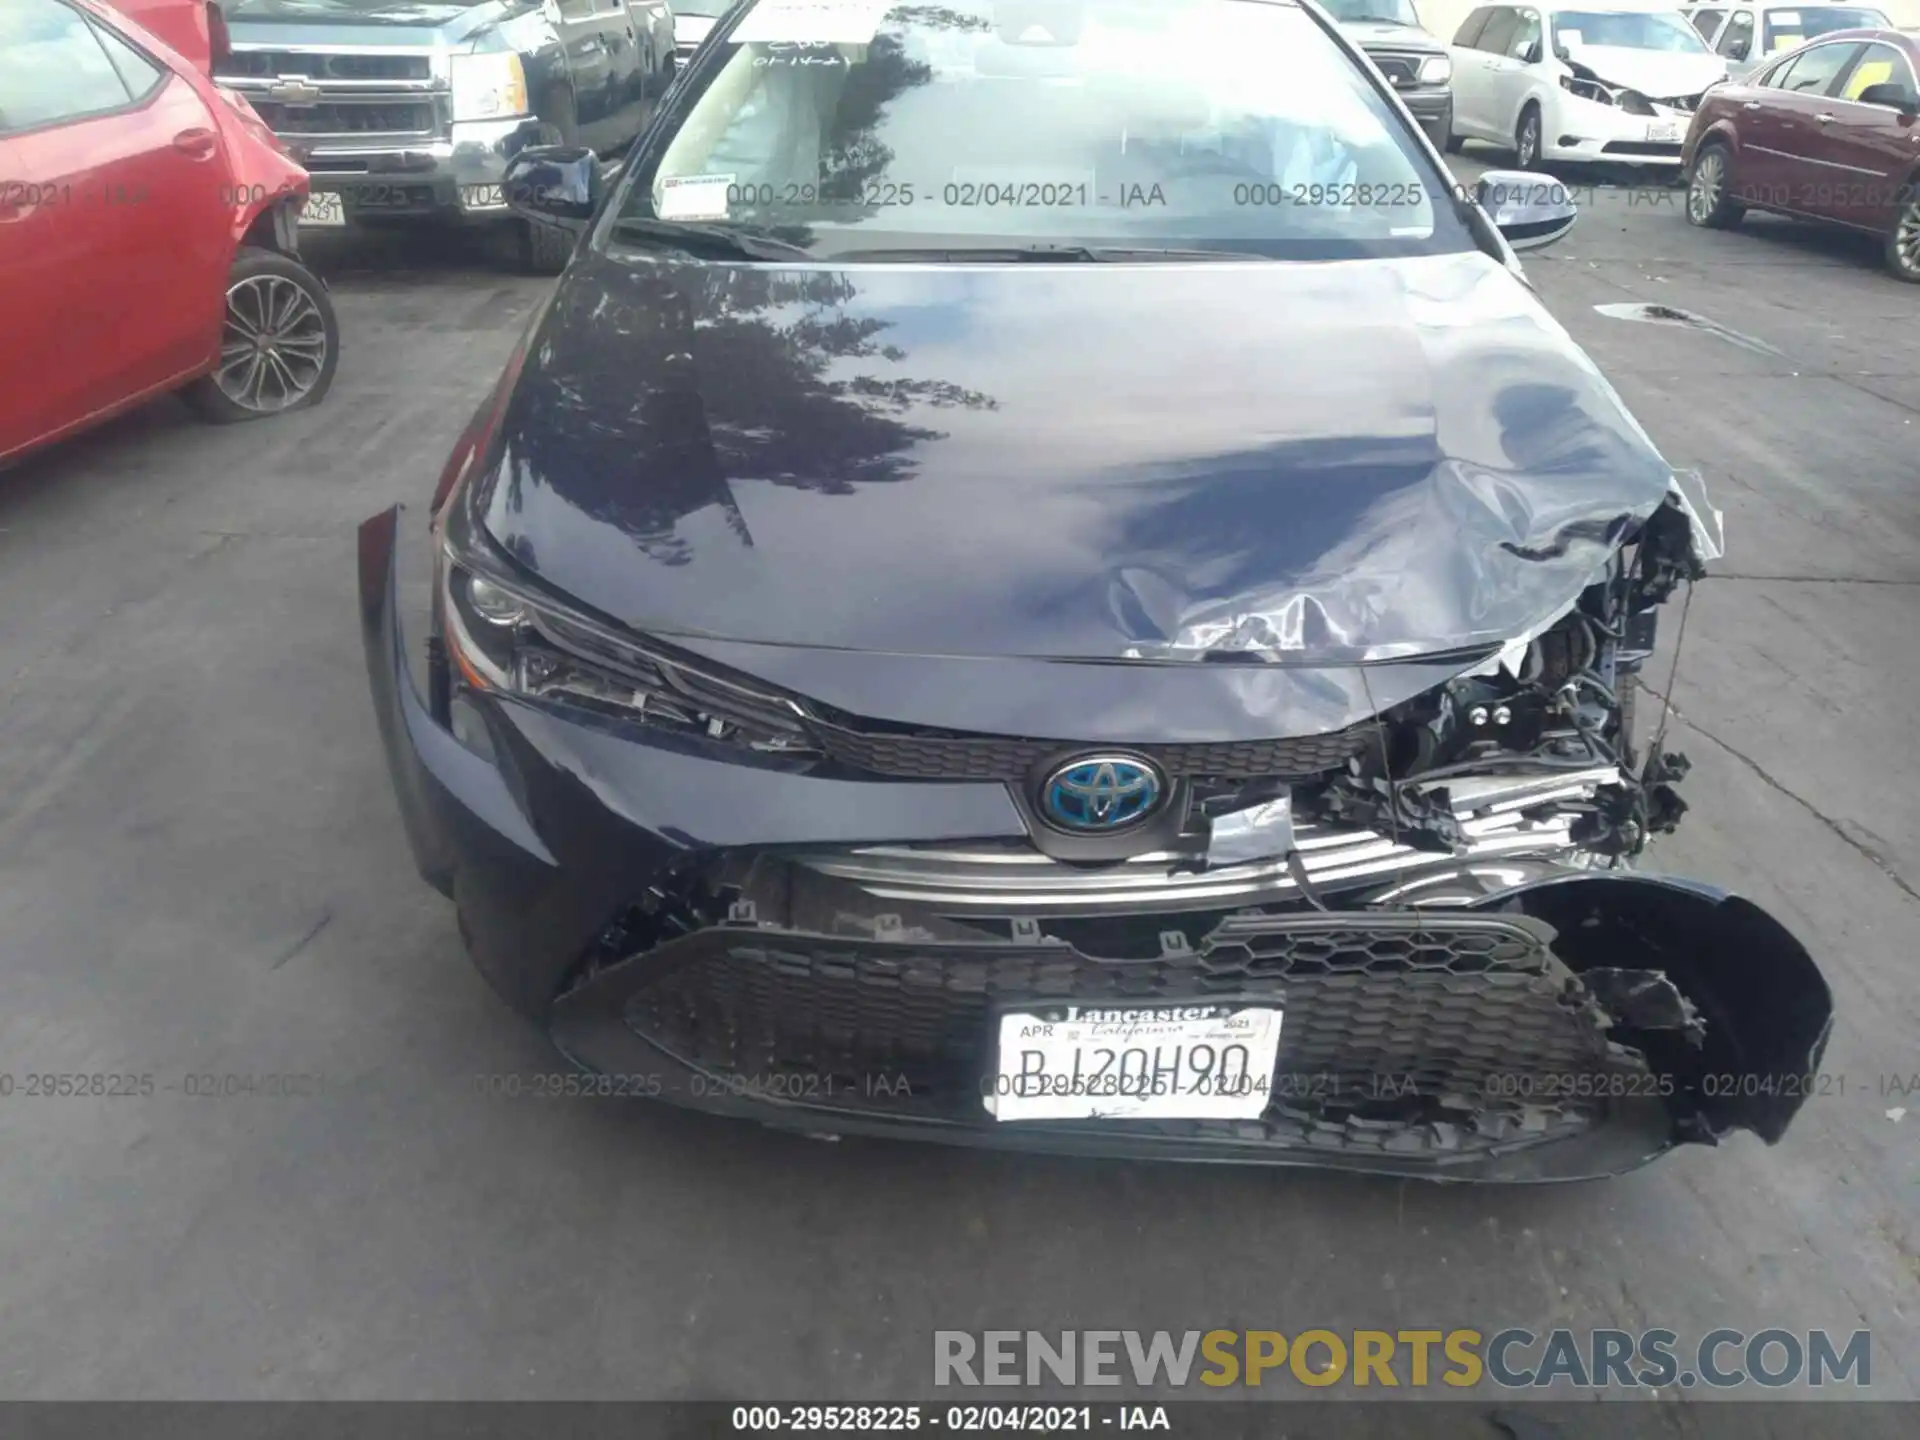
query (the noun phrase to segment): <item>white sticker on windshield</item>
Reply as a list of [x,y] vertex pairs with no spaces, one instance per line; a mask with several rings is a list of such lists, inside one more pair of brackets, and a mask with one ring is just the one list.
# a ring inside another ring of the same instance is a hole
[[728,194],[737,181],[734,174],[669,177],[662,181],[656,209],[657,218],[665,220],[703,220],[726,219],[729,213]]
[[1577,29],[1561,28],[1558,32],[1562,44],[1570,47],[1583,44],[1584,40],[1583,32]]
[[744,43],[869,44],[896,0],[763,0],[744,19],[729,38]]

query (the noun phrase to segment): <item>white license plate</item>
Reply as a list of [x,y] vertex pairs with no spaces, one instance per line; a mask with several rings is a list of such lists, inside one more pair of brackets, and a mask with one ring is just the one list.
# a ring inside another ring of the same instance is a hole
[[1683,137],[1681,122],[1676,121],[1657,121],[1648,123],[1647,138],[1650,143],[1679,143]]
[[298,223],[303,226],[326,227],[344,227],[347,222],[342,196],[332,192],[312,192],[302,206]]
[[1000,1015],[996,1069],[986,1088],[985,1107],[1000,1121],[1076,1119],[1230,1119],[1259,1117],[1270,1100],[1283,1012],[1271,1006],[1196,1002],[1137,1006],[1041,1006]]

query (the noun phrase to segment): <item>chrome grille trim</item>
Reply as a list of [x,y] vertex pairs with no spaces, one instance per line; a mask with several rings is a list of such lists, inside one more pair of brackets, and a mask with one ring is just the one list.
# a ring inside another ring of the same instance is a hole
[[[216,81],[248,97],[274,131],[307,147],[386,145],[445,138],[451,134],[450,59],[443,52],[344,45],[234,44],[229,60],[216,67]],[[275,100],[273,93],[286,80],[298,80],[320,93],[318,102],[303,104]],[[404,118],[404,129],[372,129],[374,120]],[[364,71],[383,67],[396,72],[387,76],[366,76]]]
[[[1298,898],[1299,888],[1283,856],[1197,872],[1175,868],[1192,858],[1161,850],[1097,869],[1053,861],[1024,842],[936,847],[882,846],[800,853],[795,859],[819,873],[857,884],[876,899],[919,905],[948,913],[1074,915],[1220,908]],[[1557,856],[1573,849],[1571,814],[1532,814],[1542,806],[1591,797],[1599,787],[1620,782],[1617,768],[1608,766],[1545,775],[1472,777],[1451,782],[1450,801],[1470,841],[1464,855],[1446,855],[1407,846],[1374,831],[1299,824],[1294,835],[1303,868],[1316,888],[1349,888],[1432,866],[1456,868],[1460,861],[1522,855]]]

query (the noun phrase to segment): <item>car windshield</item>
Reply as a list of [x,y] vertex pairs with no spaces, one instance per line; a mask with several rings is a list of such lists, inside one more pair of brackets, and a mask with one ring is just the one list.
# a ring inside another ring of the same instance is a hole
[[1569,48],[1579,46],[1694,53],[1708,53],[1708,47],[1697,31],[1681,15],[1646,11],[1563,11],[1556,16],[1555,25],[1560,44]]
[[759,0],[722,37],[723,56],[665,117],[662,147],[631,170],[604,235],[670,242],[671,223],[774,239],[807,258],[913,259],[1013,249],[1019,258],[1106,259],[1111,251],[1183,251],[1181,258],[1328,258],[1435,253],[1473,248],[1448,182],[1364,73],[1301,7],[1262,0],[945,0],[937,5],[866,0]]
[[1816,8],[1773,10],[1764,13],[1763,54],[1771,54],[1791,49],[1812,38],[1841,30],[1888,27],[1889,22],[1883,13],[1871,9],[1822,5]]
[[704,18],[715,18],[723,14],[732,4],[734,0],[673,0],[672,9],[676,16],[686,16]]
[[1381,22],[1420,29],[1420,21],[1411,0],[1326,0],[1324,7],[1336,20],[1344,22]]

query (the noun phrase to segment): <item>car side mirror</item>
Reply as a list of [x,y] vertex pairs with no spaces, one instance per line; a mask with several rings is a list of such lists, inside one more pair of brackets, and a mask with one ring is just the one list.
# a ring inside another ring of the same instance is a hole
[[534,146],[523,149],[508,162],[501,188],[510,209],[529,219],[575,231],[583,229],[596,213],[602,197],[603,184],[598,158],[591,149],[575,146]]
[[1881,106],[1893,109],[1908,117],[1920,114],[1920,104],[1904,86],[1898,83],[1881,83],[1868,86],[1856,97],[1858,103]]
[[1550,175],[1532,172],[1495,170],[1483,173],[1474,184],[1474,198],[1513,250],[1538,249],[1562,239],[1573,227],[1579,213],[1565,185]]
[[1540,40],[1533,40],[1523,50],[1519,58],[1526,64],[1536,64],[1540,62],[1543,53]]

